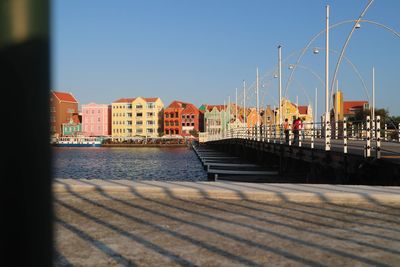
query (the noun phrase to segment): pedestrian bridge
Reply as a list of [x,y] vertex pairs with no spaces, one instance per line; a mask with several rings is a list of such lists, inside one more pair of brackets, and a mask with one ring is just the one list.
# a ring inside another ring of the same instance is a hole
[[371,128],[367,121],[364,127],[357,129],[353,127],[348,129],[346,123],[329,130],[326,135],[324,129],[311,127],[301,132],[297,139],[291,131],[287,140],[280,127],[272,126],[267,127],[241,128],[234,129],[225,135],[211,135],[203,145],[224,152],[266,165],[279,166],[279,173],[284,176],[302,173],[306,177],[301,182],[308,182],[339,183],[395,185],[400,185],[400,143],[398,139],[388,139],[388,132],[376,125]]

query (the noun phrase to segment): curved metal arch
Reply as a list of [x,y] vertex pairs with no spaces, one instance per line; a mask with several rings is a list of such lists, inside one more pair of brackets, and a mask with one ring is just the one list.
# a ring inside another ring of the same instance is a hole
[[[379,26],[387,30],[396,36],[400,38],[400,33],[399,33],[393,29],[381,23],[375,21],[369,20],[364,20],[360,19],[362,20],[345,20],[337,23],[330,26],[329,29],[331,29],[335,28],[344,24],[350,23],[358,21],[358,23],[363,22],[369,23],[374,25]],[[327,30],[324,30],[326,29],[322,30],[312,37],[305,47],[304,47],[295,64],[297,65],[299,63],[306,52],[310,47],[313,42]],[[291,71],[285,87],[285,91],[284,95],[286,95],[291,82],[293,78],[294,73],[296,69],[296,67]]]

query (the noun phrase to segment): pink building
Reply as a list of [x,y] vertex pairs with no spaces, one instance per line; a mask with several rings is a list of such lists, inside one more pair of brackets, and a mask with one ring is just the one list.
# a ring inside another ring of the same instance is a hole
[[82,131],[85,136],[107,136],[111,135],[111,105],[103,104],[89,103],[91,104],[82,105]]

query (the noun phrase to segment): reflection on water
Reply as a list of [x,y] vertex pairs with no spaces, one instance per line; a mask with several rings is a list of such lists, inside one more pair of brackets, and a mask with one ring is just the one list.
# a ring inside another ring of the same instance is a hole
[[203,169],[200,162],[193,151],[185,147],[171,147],[167,148],[147,147],[140,147],[136,148],[53,148],[53,176],[56,178],[88,178],[111,179],[153,180],[169,180],[192,181],[206,180],[206,173]]

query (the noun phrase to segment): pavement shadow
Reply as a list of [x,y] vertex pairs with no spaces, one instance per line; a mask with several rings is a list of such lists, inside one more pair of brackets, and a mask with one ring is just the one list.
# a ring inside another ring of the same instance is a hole
[[[251,214],[249,211],[272,215],[285,219],[322,227],[334,228],[336,227],[319,221],[318,219],[314,221],[300,217],[288,215],[289,211],[304,212],[302,209],[286,207],[277,212],[270,208],[280,209],[282,206],[268,203],[250,200],[240,191],[235,192],[245,201],[233,204],[228,201],[211,199],[205,191],[193,186],[202,194],[204,198],[219,205],[218,207],[211,205],[197,202],[187,199],[182,199],[172,193],[168,187],[160,186],[170,198],[179,201],[183,205],[165,203],[161,200],[146,197],[135,189],[117,181],[107,181],[107,183],[128,186],[133,196],[142,200],[159,205],[171,210],[160,211],[141,206],[132,201],[125,200],[106,193],[103,189],[92,182],[81,180],[80,182],[95,186],[98,193],[104,197],[124,205],[153,215],[158,216],[208,232],[233,241],[242,243],[247,246],[256,248],[294,261],[306,265],[319,266],[324,264],[308,258],[303,255],[297,255],[285,250],[274,248],[276,247],[263,245],[242,236],[193,221],[186,220],[173,215],[175,210],[225,224],[257,232],[283,241],[292,243],[335,256],[340,256],[359,263],[377,266],[386,266],[384,263],[360,256],[347,250],[342,250],[323,245],[309,240],[305,240],[275,231],[269,230],[268,226],[283,227],[291,231],[305,232],[309,234],[336,241],[346,242],[354,245],[367,247],[379,251],[396,255],[400,254],[399,250],[351,238],[339,236],[316,230],[310,227],[299,227],[281,220],[274,220],[262,216]],[[184,207],[187,206],[200,206],[207,209],[249,218],[265,224],[265,228],[246,223],[226,220],[222,215],[218,216],[212,215],[206,212],[199,212]],[[232,257],[227,251],[204,244],[200,244],[203,248],[207,248],[224,256]],[[69,192],[78,198],[94,205],[99,205],[90,200],[74,192],[65,184]],[[371,236],[384,239],[387,238],[391,241],[399,241],[389,237],[371,234]],[[110,207],[100,207],[126,217],[126,215],[117,210],[110,210]],[[349,229],[348,231],[362,235],[369,235],[369,233]],[[233,259],[243,264],[246,260],[236,255]],[[323,217],[324,215],[320,213],[315,213],[305,212],[306,215],[310,215]],[[188,237],[175,233],[168,233],[186,240]],[[268,205],[269,209],[267,211],[254,205]],[[141,181],[140,183],[153,186],[155,184]],[[199,245],[193,238],[188,238],[192,243]],[[152,225],[155,230],[159,230],[156,225]],[[283,194],[281,199],[288,201]],[[236,211],[239,206],[241,211]],[[332,221],[337,218],[331,217]],[[185,186],[191,187],[187,183]]]

